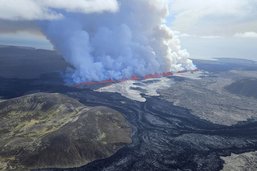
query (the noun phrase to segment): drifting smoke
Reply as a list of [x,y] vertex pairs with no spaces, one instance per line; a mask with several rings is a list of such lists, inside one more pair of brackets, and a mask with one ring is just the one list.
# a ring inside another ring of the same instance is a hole
[[88,81],[97,81],[111,79],[117,79],[128,78],[134,75],[143,76],[147,74],[159,73],[163,72],[196,69],[192,62],[188,59],[189,55],[186,51],[181,49],[179,41],[173,37],[173,33],[165,24],[165,19],[168,14],[168,2],[165,0],[119,0],[119,9],[116,11],[105,11],[94,13],[73,13],[65,11],[59,11],[63,17],[62,19],[39,22],[42,29],[42,31],[65,59],[69,63],[74,66],[75,70],[72,76],[73,81],[77,82]]

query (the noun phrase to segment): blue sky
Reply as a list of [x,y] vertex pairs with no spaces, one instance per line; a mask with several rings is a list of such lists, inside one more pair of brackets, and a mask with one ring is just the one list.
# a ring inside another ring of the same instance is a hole
[[[257,0],[173,0],[169,0],[170,10],[170,15],[167,22],[181,42],[183,48],[185,48],[191,54],[191,58],[202,58],[206,59],[218,57],[231,57],[252,59],[257,60]],[[36,14],[32,12],[28,13],[26,8],[21,8],[24,4],[11,1],[7,2],[14,2],[14,5],[8,11],[0,8],[0,44],[7,44],[25,46],[30,46],[38,48],[52,49],[52,45],[30,21],[22,22],[17,22],[17,16],[22,15],[22,9],[26,14],[26,19],[33,19],[33,17],[50,18],[58,17],[58,15],[47,13],[41,9],[34,8],[38,10]],[[82,6],[85,4],[77,2],[83,2],[80,0],[71,4],[71,1],[62,0],[64,1],[55,1],[57,4],[53,4],[49,7],[60,5],[70,11],[75,10],[89,10]],[[98,9],[107,8],[115,9],[115,4],[106,7],[99,6]],[[49,6],[50,0],[42,1]],[[14,13],[17,11],[15,5],[20,9],[18,13]],[[33,0],[24,0],[29,3]],[[56,2],[64,2],[60,4]],[[13,20],[7,22],[5,20]]]

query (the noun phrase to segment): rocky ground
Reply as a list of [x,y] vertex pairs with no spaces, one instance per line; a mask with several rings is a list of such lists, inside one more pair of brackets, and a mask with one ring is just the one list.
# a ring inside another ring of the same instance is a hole
[[240,71],[236,72],[207,73],[201,72],[176,74],[175,77],[165,78],[160,78],[148,80],[136,81],[127,81],[110,85],[97,89],[98,92],[103,92],[118,93],[127,98],[140,102],[146,102],[147,96],[154,97],[152,96],[159,97],[172,103],[177,106],[184,107],[191,110],[194,115],[200,118],[211,122],[217,124],[231,126],[244,121],[257,119],[257,107],[256,109],[257,99],[255,98],[257,82],[255,78],[250,77],[252,72],[250,71],[248,77],[245,70],[242,75]]
[[0,114],[1,118],[0,123],[0,170],[26,170],[36,168],[48,168],[55,167],[62,168],[77,167],[98,159],[102,159],[110,156],[125,145],[131,143],[131,129],[128,123],[120,113],[107,107],[91,107],[83,105],[76,100],[60,94],[38,93],[0,102]]
[[257,152],[247,152],[249,153],[237,154],[233,154],[230,156],[226,157],[222,157],[222,158],[225,162],[224,167],[222,170],[223,171],[256,171],[257,169]]
[[207,120],[217,124],[226,125],[233,125],[239,122],[246,121],[252,119],[257,119],[257,110],[256,105],[257,103],[257,99],[255,99],[230,93],[226,90],[226,86],[228,86],[236,81],[231,77],[222,77],[221,75],[209,74],[209,76],[204,77],[200,80],[194,80],[186,79],[182,81],[178,82],[167,89],[158,90],[163,98],[175,104],[192,110],[192,114],[199,117],[199,118]]

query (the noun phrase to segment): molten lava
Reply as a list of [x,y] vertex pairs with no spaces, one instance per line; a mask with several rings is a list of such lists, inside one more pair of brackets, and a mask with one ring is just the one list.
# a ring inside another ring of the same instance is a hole
[[[159,73],[144,75],[146,76],[141,77],[134,75],[127,79],[117,80],[112,80],[112,79],[100,81],[90,82],[82,82],[75,85],[75,87],[81,87],[85,86],[96,85],[112,83],[117,83],[130,80],[136,81],[143,80],[159,78],[164,77],[169,77],[174,75],[176,73],[170,72],[165,72],[163,73]],[[188,71],[186,70],[176,72],[178,73],[184,73],[189,72],[193,73],[198,71],[200,70],[197,69]]]

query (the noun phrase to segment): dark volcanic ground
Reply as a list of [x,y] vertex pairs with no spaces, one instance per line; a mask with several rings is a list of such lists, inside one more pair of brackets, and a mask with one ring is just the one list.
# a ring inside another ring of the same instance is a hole
[[[69,169],[48,169],[47,171],[67,170],[82,171],[90,171],[105,170],[112,171],[120,170],[124,171],[137,170],[144,170],[148,171],[153,170],[189,170],[214,171],[222,169],[224,161],[219,156],[227,156],[233,153],[241,153],[251,151],[257,151],[257,121],[252,121],[242,122],[233,126],[225,126],[219,125],[200,119],[191,113],[188,109],[176,106],[160,97],[148,97],[146,102],[142,103],[128,99],[116,93],[103,93],[95,92],[89,88],[81,89],[65,86],[58,75],[46,74],[40,78],[33,78],[29,79],[19,78],[2,78],[0,82],[0,95],[4,98],[10,98],[32,93],[37,92],[56,92],[64,94],[77,99],[83,104],[95,106],[106,106],[114,109],[124,114],[127,119],[132,125],[134,130],[133,143],[121,149],[115,154],[109,158],[93,162],[79,168]],[[212,72],[222,72],[226,71],[226,65],[229,65],[230,60],[226,61],[215,62],[209,63],[205,61],[194,61],[199,67],[208,70]],[[237,67],[231,69],[240,68],[246,70],[254,70],[257,65],[253,63],[235,62],[232,63]],[[217,70],[210,69],[214,67]]]
[[257,98],[257,78],[247,78],[245,79],[239,80],[226,87],[226,89],[232,93],[242,95],[244,96]]
[[[215,125],[209,122],[201,120],[191,115],[189,110],[180,107],[174,106],[170,103],[158,98],[148,98],[146,103],[141,103],[126,99],[117,94],[103,93],[99,93],[88,90],[75,90],[63,87],[59,87],[59,92],[64,93],[72,97],[79,99],[82,103],[95,106],[102,105],[110,107],[126,115],[127,119],[134,127],[133,143],[129,146],[122,149],[110,158],[104,160],[96,161],[80,168],[70,170],[131,170],[192,170],[221,170],[223,161],[218,157],[228,155],[232,152],[238,153],[257,150],[257,123],[244,123],[230,127]],[[41,91],[58,91],[55,86],[46,88],[42,87]],[[64,170],[62,169],[48,169],[51,170]]]

